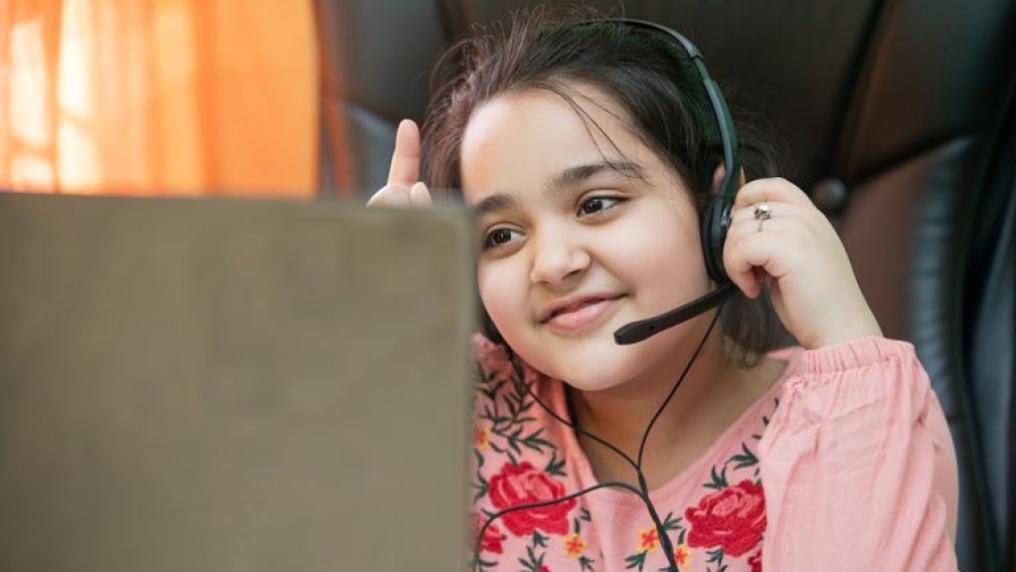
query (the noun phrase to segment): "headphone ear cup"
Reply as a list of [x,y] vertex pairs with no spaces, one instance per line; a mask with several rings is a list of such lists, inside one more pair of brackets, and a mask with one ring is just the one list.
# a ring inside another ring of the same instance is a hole
[[729,223],[729,206],[718,196],[710,200],[703,212],[700,229],[703,253],[708,274],[718,285],[730,282],[723,263],[723,251]]

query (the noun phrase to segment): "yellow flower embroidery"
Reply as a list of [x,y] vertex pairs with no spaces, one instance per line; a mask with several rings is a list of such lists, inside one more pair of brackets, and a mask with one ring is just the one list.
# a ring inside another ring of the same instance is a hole
[[473,445],[478,449],[485,449],[488,447],[490,434],[491,433],[490,428],[483,426],[474,426],[473,435]]
[[689,565],[692,556],[692,552],[685,545],[681,544],[675,548],[674,554],[675,562],[678,566],[685,566]]
[[582,540],[578,534],[572,534],[565,537],[563,541],[565,550],[567,556],[577,558],[582,556],[588,544]]
[[655,552],[659,545],[659,539],[656,527],[650,527],[639,532],[640,541],[639,545],[638,552],[643,552],[643,551],[652,553]]

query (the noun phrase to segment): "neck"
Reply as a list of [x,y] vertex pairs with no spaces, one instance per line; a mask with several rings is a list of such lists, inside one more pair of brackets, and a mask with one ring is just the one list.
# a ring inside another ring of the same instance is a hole
[[[654,425],[644,451],[644,464],[655,470],[644,469],[651,486],[668,478],[682,464],[681,459],[690,456],[716,436],[717,428],[735,407],[730,397],[739,393],[735,384],[736,371],[727,364],[722,333],[718,325],[713,329],[677,391]],[[639,377],[616,387],[596,392],[584,392],[568,387],[568,397],[578,427],[603,439],[622,450],[633,460],[637,461],[638,451],[646,427],[677,381],[693,356],[715,314],[711,312],[691,321],[687,341],[665,360]],[[613,452],[581,434],[579,440],[600,480],[620,480],[633,483],[635,474],[629,465]]]

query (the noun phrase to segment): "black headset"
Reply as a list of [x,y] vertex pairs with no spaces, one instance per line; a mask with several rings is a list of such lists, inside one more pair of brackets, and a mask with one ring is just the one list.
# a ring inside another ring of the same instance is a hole
[[[729,110],[718,86],[708,73],[702,55],[693,43],[681,34],[665,26],[639,19],[619,18],[580,22],[574,26],[597,24],[620,24],[633,29],[663,35],[673,44],[681,46],[696,70],[702,89],[712,108],[722,145],[725,174],[719,191],[707,203],[700,220],[700,235],[707,273],[718,286],[715,290],[680,307],[659,315],[624,325],[614,333],[615,341],[622,345],[635,343],[692,318],[726,301],[738,291],[727,275],[723,261],[723,250],[730,223],[731,211],[738,188],[740,169],[737,137]],[[483,333],[494,343],[506,345],[506,341],[497,329],[481,301],[480,306]]]

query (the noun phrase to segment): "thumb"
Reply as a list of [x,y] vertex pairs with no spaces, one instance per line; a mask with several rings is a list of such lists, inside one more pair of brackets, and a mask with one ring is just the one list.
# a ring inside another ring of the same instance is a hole
[[429,207],[433,205],[433,201],[425,183],[421,182],[417,182],[410,188],[409,197],[411,206],[424,207]]

